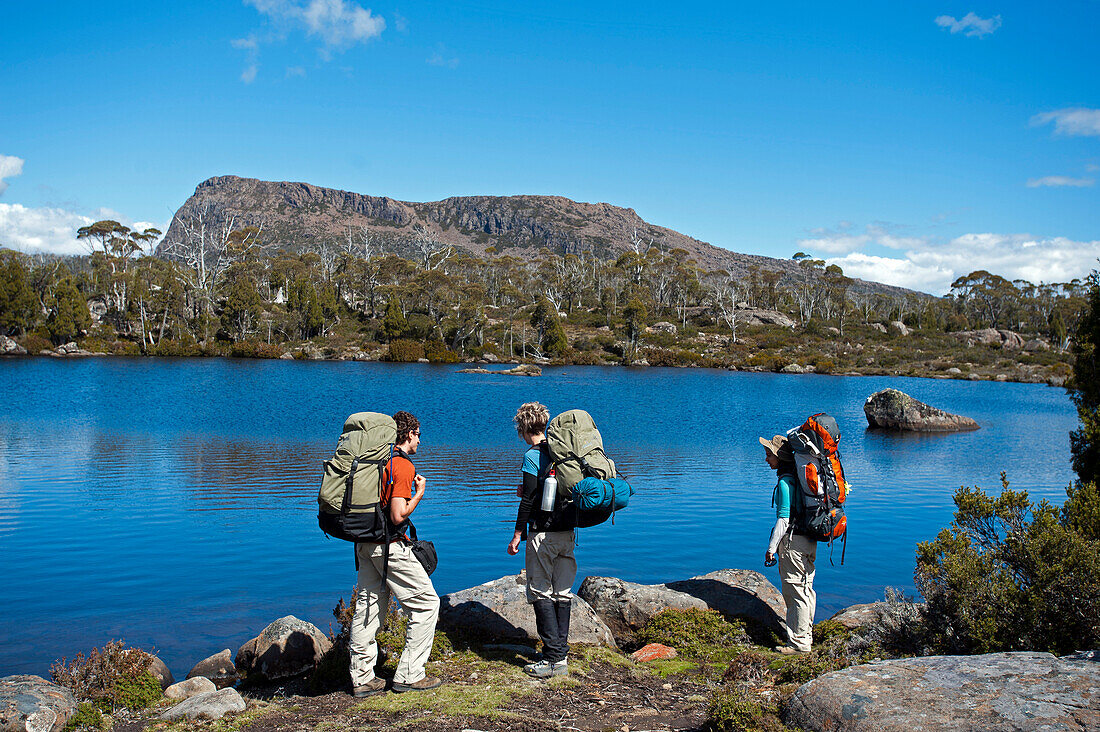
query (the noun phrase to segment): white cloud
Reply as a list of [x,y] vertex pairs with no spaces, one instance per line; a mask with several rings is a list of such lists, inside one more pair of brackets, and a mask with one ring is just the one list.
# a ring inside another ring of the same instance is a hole
[[797,241],[798,248],[812,252],[822,252],[826,254],[844,254],[861,250],[872,244],[876,244],[893,249],[901,249],[918,245],[923,239],[899,236],[891,232],[897,227],[887,223],[877,222],[866,226],[864,233],[855,233],[848,230],[852,227],[851,222],[843,221],[838,224],[836,231],[821,228],[812,230],[813,238],[801,239]]
[[109,208],[100,208],[89,216],[58,208],[31,208],[18,204],[0,204],[0,248],[9,248],[27,253],[78,254],[88,254],[88,246],[77,238],[77,229],[100,220],[115,220],[137,231],[144,231],[153,227],[165,233],[168,224],[164,222],[132,221]]
[[4,179],[21,175],[24,162],[24,160],[18,157],[0,154],[0,195],[2,195],[9,185]]
[[1063,176],[1044,176],[1044,177],[1029,179],[1026,184],[1028,188],[1043,187],[1091,187],[1096,182],[1092,179],[1086,178],[1075,178]]
[[1031,120],[1031,125],[1040,126],[1053,122],[1056,134],[1071,136],[1100,136],[1100,109],[1080,108],[1066,108],[1034,115]]
[[[386,26],[384,18],[371,12],[352,0],[245,0],[278,27],[278,31],[261,40],[254,33],[247,38],[232,40],[232,46],[247,51],[246,66],[240,77],[245,84],[255,81],[259,67],[258,59],[261,46],[271,41],[284,39],[290,30],[304,31],[307,36],[319,39],[322,45],[318,50],[320,58],[326,62],[332,60],[334,51],[341,51],[380,36]],[[299,67],[293,67],[296,76]]]
[[963,33],[968,37],[976,37],[981,38],[992,33],[1002,26],[1002,17],[998,15],[985,19],[970,11],[966,16],[958,20],[952,16],[944,15],[937,17],[934,22],[942,28],[949,30],[951,34]]
[[306,75],[306,71],[304,67],[300,66],[296,66],[292,67],[286,67],[286,77],[289,78],[295,78],[293,77],[304,78]]
[[357,2],[346,0],[310,0],[304,4],[295,0],[245,0],[260,12],[281,23],[287,23],[305,30],[307,35],[319,37],[325,45],[334,48],[346,48],[357,43],[366,42],[381,35],[386,26],[384,18],[362,7]]
[[29,253],[43,252],[59,254],[84,254],[88,252],[84,244],[76,239],[77,228],[93,223],[95,219],[62,209],[50,208],[28,208],[19,204],[0,204],[0,247],[9,248]]
[[454,69],[457,68],[460,62],[458,57],[451,55],[441,43],[437,49],[426,61],[429,65]]
[[1096,267],[1100,252],[1100,240],[1076,241],[1063,237],[1039,238],[1024,234],[1004,234],[983,233],[963,235],[945,243],[924,242],[904,252],[904,257],[882,257],[855,251],[843,257],[829,259],[828,263],[840,265],[847,275],[943,295],[957,277],[983,269],[1010,279],[1023,279],[1032,282],[1061,282],[1083,277]]

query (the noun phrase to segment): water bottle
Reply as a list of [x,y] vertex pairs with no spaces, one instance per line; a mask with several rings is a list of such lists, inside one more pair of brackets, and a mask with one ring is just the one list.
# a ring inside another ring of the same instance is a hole
[[552,468],[544,481],[541,500],[541,510],[548,512],[553,511],[557,490],[557,481],[555,472]]

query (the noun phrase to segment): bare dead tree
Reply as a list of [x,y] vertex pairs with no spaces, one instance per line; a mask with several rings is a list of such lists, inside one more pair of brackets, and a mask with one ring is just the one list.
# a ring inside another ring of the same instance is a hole
[[439,241],[422,225],[417,225],[414,229],[413,245],[421,268],[427,271],[439,268],[451,256],[452,247]]

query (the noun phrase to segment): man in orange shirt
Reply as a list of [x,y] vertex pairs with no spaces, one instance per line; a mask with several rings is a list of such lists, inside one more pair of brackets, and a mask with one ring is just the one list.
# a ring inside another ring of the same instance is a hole
[[391,537],[385,584],[382,580],[387,546],[383,543],[357,543],[356,550],[359,568],[355,615],[352,623],[350,640],[351,672],[354,697],[368,697],[385,691],[386,681],[373,675],[378,652],[375,637],[385,621],[391,593],[409,614],[405,643],[393,681],[393,691],[399,693],[432,689],[443,684],[440,678],[426,676],[425,666],[431,651],[439,608],[439,599],[427,574],[412,550],[404,534],[410,517],[425,495],[426,479],[417,473],[411,459],[420,445],[420,423],[411,413],[400,411],[393,415],[397,428],[397,440],[392,458],[385,469],[381,498]]

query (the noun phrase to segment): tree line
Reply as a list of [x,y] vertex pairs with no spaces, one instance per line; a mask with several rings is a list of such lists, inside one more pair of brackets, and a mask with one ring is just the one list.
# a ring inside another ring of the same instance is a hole
[[233,219],[216,224],[208,209],[178,222],[181,234],[154,254],[150,247],[162,234],[154,228],[138,232],[112,220],[99,221],[77,230],[89,253],[76,257],[32,256],[0,249],[0,332],[18,337],[32,334],[58,345],[92,332],[133,342],[140,353],[182,352],[244,342],[283,344],[330,338],[337,332],[376,342],[415,341],[458,355],[490,351],[509,356],[561,356],[572,348],[562,323],[611,330],[625,340],[624,359],[636,354],[648,327],[659,321],[722,333],[735,343],[748,309],[767,309],[791,314],[804,326],[834,326],[840,336],[848,325],[901,321],[910,327],[942,332],[1004,327],[1044,337],[1063,349],[1083,307],[1088,281],[1037,285],[980,271],[957,279],[946,297],[874,293],[854,286],[840,268],[799,251],[793,256],[804,276],[752,266],[744,273],[704,269],[683,249],[663,250],[632,236],[632,248],[613,260],[543,249],[528,259],[489,247],[482,257],[441,243],[422,227],[405,236],[350,229],[341,238],[296,253],[270,245],[261,226],[235,226]]

